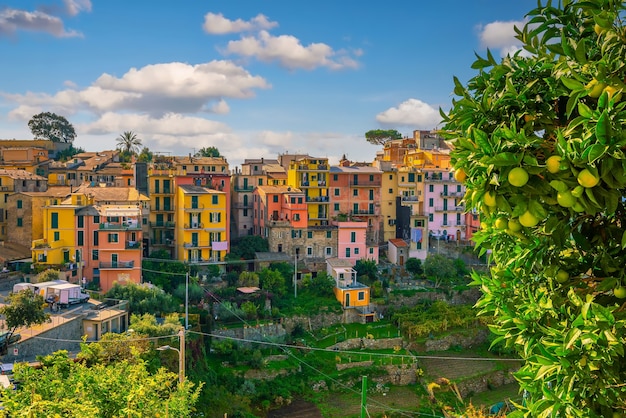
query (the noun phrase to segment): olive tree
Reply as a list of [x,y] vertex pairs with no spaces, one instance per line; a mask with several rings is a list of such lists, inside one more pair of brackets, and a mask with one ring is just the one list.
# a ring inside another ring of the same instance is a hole
[[453,145],[452,158],[456,178],[467,183],[466,205],[482,212],[482,229],[474,238],[482,254],[491,249],[494,264],[489,275],[472,275],[483,294],[477,305],[482,315],[491,315],[497,340],[517,349],[525,363],[515,376],[529,396],[522,409],[529,416],[577,416],[582,417],[621,416],[626,412],[626,360],[624,350],[626,339],[626,203],[626,102],[621,100],[625,87],[626,31],[623,24],[626,2],[603,0],[562,0],[557,7],[548,1],[529,12],[526,26],[515,30],[525,50],[497,61],[489,52],[471,65],[478,72],[464,85],[455,79],[455,99],[449,113],[442,112],[445,133]]

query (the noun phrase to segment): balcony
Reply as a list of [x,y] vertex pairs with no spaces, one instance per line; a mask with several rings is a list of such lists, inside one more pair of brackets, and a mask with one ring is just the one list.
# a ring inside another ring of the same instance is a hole
[[375,212],[377,211],[363,210],[359,210],[357,211],[350,211],[350,215],[355,216],[360,216],[364,215],[371,216],[375,216],[379,214]]
[[453,178],[449,178],[448,176],[435,175],[437,176],[427,176],[423,179],[425,183],[432,182],[447,182],[454,183],[457,181]]
[[237,192],[251,192],[254,190],[254,186],[249,185],[245,186],[239,186],[235,185],[234,187],[234,191]]
[[312,165],[303,164],[302,165],[298,165],[297,169],[301,171],[327,171],[329,168],[329,166],[325,164],[321,164],[310,166]]
[[465,210],[465,206],[463,205],[459,206],[441,207],[436,207],[434,208],[436,212],[464,212]]
[[137,222],[126,222],[122,223],[103,223],[99,224],[99,229],[102,230],[141,230],[141,225]]
[[173,239],[169,238],[166,238],[162,240],[151,239],[151,245],[158,246],[164,246],[173,247],[175,246],[175,242]]
[[310,197],[307,196],[306,198],[306,202],[309,203],[314,203],[316,202],[325,203],[329,202],[329,200],[328,196],[324,196]]
[[41,239],[37,240],[34,240],[33,243],[33,248],[36,249],[47,249],[51,248],[50,244],[48,243],[47,239]]
[[156,221],[157,222],[150,222],[149,224],[151,228],[174,228],[175,226],[175,222]]
[[311,220],[328,220],[328,216],[329,215],[321,213],[323,214],[314,215],[308,218]]
[[464,197],[464,193],[460,192],[444,192],[442,191],[440,195],[440,196],[445,198],[448,197],[456,198],[460,198]]
[[112,261],[114,262],[99,262],[99,267],[101,270],[104,269],[127,269],[134,268],[134,261],[116,261],[118,262]]
[[204,224],[195,222],[196,223],[188,224],[184,224],[184,229],[202,229],[204,228]]
[[359,180],[355,182],[354,181],[350,181],[350,186],[355,187],[380,187],[382,183],[381,180],[372,180],[374,181],[366,180]]
[[[193,241],[195,242],[184,242],[183,245],[184,248],[199,248],[201,247],[200,242],[199,242]],[[206,246],[201,246],[204,247]]]
[[413,203],[418,203],[419,201],[419,196],[402,196],[401,199],[402,202]]
[[138,241],[126,241],[125,244],[125,249],[140,249],[141,247],[141,243]]
[[158,195],[164,194],[165,195],[170,195],[173,193],[173,189],[171,188],[164,188],[160,189],[153,189],[155,190],[151,191],[151,194]]
[[0,186],[0,191],[3,192],[12,192],[14,190],[14,186],[12,185],[3,185],[5,186]]
[[200,211],[204,209],[204,205],[202,204],[195,204],[197,205],[192,205],[189,207],[184,207],[184,211],[186,212],[193,211]]

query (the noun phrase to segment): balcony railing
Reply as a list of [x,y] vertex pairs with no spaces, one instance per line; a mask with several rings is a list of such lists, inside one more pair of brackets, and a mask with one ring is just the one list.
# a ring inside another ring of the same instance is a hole
[[139,230],[141,229],[141,225],[137,222],[128,222],[126,223],[103,223],[99,224],[99,229],[102,230]]
[[464,212],[465,210],[465,206],[463,205],[459,206],[439,207],[435,207],[435,211],[438,212]]
[[102,269],[125,269],[134,268],[134,260],[132,261],[128,261],[106,262],[99,262],[99,268]]
[[5,186],[0,186],[0,191],[6,192],[15,190],[13,185],[3,185]]
[[237,202],[232,205],[234,209],[250,209],[252,208],[252,204],[249,202],[247,203]]
[[173,239],[169,238],[166,238],[161,240],[151,239],[151,245],[171,246],[175,246],[175,242]]
[[441,195],[441,197],[452,197],[459,198],[464,197],[464,193],[460,192],[443,192],[442,190]]
[[374,187],[381,186],[382,183],[381,180],[372,180],[374,181],[366,180],[359,180],[355,182],[354,181],[350,181],[350,186],[357,187]]
[[174,228],[175,226],[175,222],[163,221],[158,221],[154,222],[150,222],[150,227],[155,228]]
[[329,202],[329,200],[328,196],[324,196],[310,197],[307,196],[306,198],[306,202]]
[[239,186],[235,185],[234,187],[234,191],[237,192],[251,192],[254,190],[254,186],[249,185],[247,186]]
[[46,239],[40,239],[38,240],[34,240],[33,243],[33,248],[38,249],[52,248]]
[[196,211],[203,210],[204,208],[204,204],[195,204],[197,205],[192,205],[188,207],[184,207],[184,210],[187,211]]
[[204,228],[204,224],[203,223],[199,223],[195,222],[197,223],[188,224],[184,224],[184,229],[202,229]]
[[141,248],[141,243],[138,241],[126,241],[125,246],[126,249],[137,249]]
[[415,203],[419,202],[419,197],[417,196],[402,196],[401,199],[402,202],[411,202]]
[[354,216],[363,215],[371,215],[369,216],[378,215],[375,210],[359,210],[357,211],[350,211],[350,214]]

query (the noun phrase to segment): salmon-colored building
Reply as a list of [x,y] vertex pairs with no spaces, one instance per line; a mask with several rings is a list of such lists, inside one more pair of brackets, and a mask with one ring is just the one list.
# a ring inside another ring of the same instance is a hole
[[345,221],[347,222],[334,222],[338,229],[337,255],[339,259],[349,260],[352,265],[355,265],[357,260],[366,259],[374,261],[378,264],[378,246],[374,245],[368,246],[366,242],[366,233],[368,226],[366,222],[359,221],[355,222]]
[[307,229],[307,206],[304,193],[299,189],[294,188],[287,186],[258,186],[253,193],[253,226],[255,233],[265,237],[269,236],[268,228],[278,226],[289,226],[293,228],[303,229]]

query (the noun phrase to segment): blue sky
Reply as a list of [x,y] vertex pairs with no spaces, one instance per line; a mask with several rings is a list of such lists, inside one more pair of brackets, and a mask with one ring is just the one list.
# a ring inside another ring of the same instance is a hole
[[464,82],[475,73],[470,68],[475,53],[484,54],[489,47],[497,57],[520,48],[513,36],[513,25],[523,25],[525,14],[536,5],[536,0],[400,0],[385,2],[354,0],[320,0],[313,2],[286,0],[186,0],[182,1],[148,0],[0,0],[0,138],[32,139],[26,122],[42,110],[64,115],[77,129],[75,145],[90,151],[116,148],[116,139],[123,131],[133,131],[151,151],[182,156],[206,146],[217,146],[233,168],[247,158],[274,158],[281,152],[300,152],[337,161],[344,154],[353,161],[372,161],[378,148],[365,142],[364,133],[371,129],[395,129],[409,137],[415,129],[434,129],[439,122],[438,108],[450,109],[454,74]]

